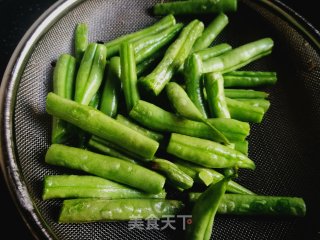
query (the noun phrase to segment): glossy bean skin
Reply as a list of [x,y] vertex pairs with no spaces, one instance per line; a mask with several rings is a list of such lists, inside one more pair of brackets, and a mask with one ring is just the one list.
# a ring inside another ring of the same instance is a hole
[[156,171],[158,171],[164,174],[169,181],[176,187],[184,189],[188,189],[192,187],[193,185],[193,180],[190,176],[186,174],[181,170],[173,163],[169,161],[164,159],[157,158],[152,161],[152,166],[151,168]]
[[242,98],[245,99],[264,99],[268,97],[269,95],[268,93],[261,91],[250,90],[244,89],[225,89],[224,92],[226,97],[234,99]]
[[233,71],[235,72],[231,72],[224,74],[224,80],[225,78],[224,86],[227,88],[235,87],[240,88],[251,88],[276,84],[277,80],[277,74],[276,72],[272,72],[242,71]]
[[[174,114],[166,111],[153,104],[140,100],[137,105],[133,108],[129,114],[131,118],[139,123],[146,128],[161,132],[173,132],[191,136],[196,137],[208,139],[215,141],[219,141],[219,136],[213,135],[211,130],[209,126],[204,123],[190,120],[177,116]],[[227,137],[228,140],[232,142],[235,141],[243,141],[248,136],[250,129],[249,124],[232,119],[208,119],[208,121]]]
[[152,35],[146,38],[144,38],[138,41],[133,44],[135,54],[135,58],[136,64],[138,64],[150,57],[167,45],[173,40],[183,27],[183,24],[176,24],[154,35]]
[[75,32],[74,46],[75,52],[75,57],[77,62],[80,63],[84,53],[88,45],[88,27],[86,23],[81,23],[77,24]]
[[209,59],[220,55],[231,50],[232,48],[232,46],[226,43],[223,43],[216,45],[212,47],[203,49],[204,50],[195,51],[196,54],[199,55],[202,61],[205,61]]
[[164,190],[157,194],[148,194],[115,182],[109,181],[109,180],[94,176],[78,175],[53,175],[49,176],[45,176],[44,181],[44,188],[42,198],[45,200],[57,198],[93,198],[116,199],[141,198],[143,199],[150,198],[165,198],[166,194]]
[[116,56],[119,52],[121,43],[128,42],[132,43],[137,41],[141,39],[152,35],[160,32],[167,28],[172,26],[176,24],[176,21],[173,15],[168,15],[155,23],[155,24],[152,25],[139,31],[125,35],[105,43],[106,48],[107,46],[108,52],[108,56],[111,57]]
[[[73,89],[72,87],[74,83],[75,74],[76,62],[75,58],[68,54],[64,54],[59,57],[53,73],[53,92],[60,96],[68,99],[72,99],[73,93]],[[52,127],[51,142],[54,143],[64,143],[70,136],[70,131],[68,124],[62,120],[57,118],[53,117],[52,123]]]
[[208,48],[220,33],[227,25],[229,22],[228,16],[223,13],[220,13],[205,29],[202,34],[197,40],[193,46],[193,52],[194,52]]
[[224,80],[222,74],[218,73],[209,73],[205,75],[205,88],[207,95],[207,100],[211,114],[211,117],[224,118],[230,118],[230,114],[225,98],[224,84]]
[[217,57],[211,58],[203,63],[203,73],[215,72],[219,72],[224,73],[236,70],[250,63],[251,62],[256,60],[271,53],[274,44],[272,38],[265,38],[249,43],[233,49]]
[[167,148],[167,152],[181,159],[209,168],[226,168],[235,167],[251,169],[255,169],[255,165],[253,161],[243,154],[235,150],[221,144],[211,141],[203,139],[172,133]]
[[249,143],[246,139],[246,141],[240,141],[232,143],[234,144],[234,149],[246,155],[247,157],[248,155],[249,147]]
[[118,57],[112,57],[109,64],[108,65],[108,70],[106,75],[105,82],[102,94],[100,107],[100,111],[111,117],[115,117],[117,115],[118,109],[118,105],[119,97],[121,86],[121,69],[120,58]]
[[[295,197],[273,196],[252,195],[238,194],[225,194],[221,202],[218,210],[218,214],[241,215],[262,215],[285,216],[297,216],[301,217],[306,215],[306,208],[304,200],[301,198]],[[200,197],[201,193],[189,193],[189,199],[191,202],[195,201]]]
[[153,8],[153,13],[156,15],[164,15],[168,14],[179,15],[202,14],[209,13],[215,13],[213,14],[224,12],[233,12],[237,10],[237,0],[211,1],[198,1],[190,0],[188,1],[180,1],[164,3],[160,3],[156,4]]
[[173,76],[184,63],[184,62],[188,56],[195,41],[201,34],[204,28],[203,23],[198,20],[194,20],[185,27],[184,27],[179,36],[175,41],[170,45],[161,61],[154,70],[140,81],[141,85],[148,91],[158,96],[165,86],[171,79]]
[[62,210],[59,217],[59,222],[64,223],[94,222],[99,221],[128,221],[136,219],[147,219],[151,217],[161,218],[170,215],[174,215],[180,212],[184,205],[182,202],[174,200],[154,199],[123,199],[115,200],[93,199],[74,199],[70,200],[65,200],[63,203]]
[[187,94],[181,86],[174,82],[171,82],[167,84],[166,89],[167,95],[172,105],[178,114],[188,119],[197,121],[201,121],[208,125],[210,127],[211,131],[214,135],[218,136],[219,138],[217,141],[225,143],[228,143],[228,139],[206,119],[204,117],[188,96]]
[[109,117],[103,113],[93,108],[60,97],[53,93],[49,93],[47,97],[46,107],[47,113],[71,123],[85,131],[109,141],[121,147],[130,152],[132,152],[145,159],[152,159],[159,146],[159,143],[119,123],[115,120]]
[[157,65],[161,60],[162,56],[163,58],[164,53],[161,49],[160,51],[158,51],[154,54],[145,60],[138,64],[137,65],[136,67],[137,75],[139,78],[146,74],[150,73]]
[[235,100],[238,100],[236,101],[244,102],[251,105],[251,106],[263,108],[265,113],[266,112],[267,112],[270,107],[270,101],[265,99],[250,99],[240,98]]
[[81,170],[94,175],[121,183],[141,190],[150,193],[159,193],[163,188],[165,182],[165,178],[157,173],[140,166],[120,159],[98,154],[82,149],[56,144],[51,145],[46,154],[45,159],[46,163],[78,170]]
[[128,113],[133,107],[140,99],[140,95],[138,89],[136,68],[134,51],[133,46],[132,44],[125,42],[120,47],[120,51],[121,73],[121,77],[122,87],[124,94],[127,109]]
[[187,230],[187,236],[186,234],[187,239],[194,240],[209,240],[211,236],[213,224],[214,224],[214,219],[218,209],[223,196],[224,196],[229,179],[225,178],[224,179],[215,184],[210,185],[210,186],[200,197],[195,203],[192,212],[192,223]]

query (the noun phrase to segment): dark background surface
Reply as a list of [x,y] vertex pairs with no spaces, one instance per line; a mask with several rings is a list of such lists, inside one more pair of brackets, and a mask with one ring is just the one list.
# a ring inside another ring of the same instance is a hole
[[[0,0],[0,81],[10,57],[19,41],[27,30],[32,24],[49,6],[55,2],[55,0],[30,0],[26,1],[22,0]],[[10,196],[1,172],[0,175],[0,212],[2,216],[1,232],[1,236],[9,236],[10,239],[22,239],[27,240],[32,239],[32,237],[19,214]],[[318,29],[320,29],[320,23],[319,16],[315,10],[312,0],[296,1],[288,0],[281,1],[285,3],[295,10]]]

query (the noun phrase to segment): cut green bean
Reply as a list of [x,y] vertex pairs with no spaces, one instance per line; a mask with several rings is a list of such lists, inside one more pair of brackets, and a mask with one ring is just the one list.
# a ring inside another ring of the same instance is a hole
[[[219,140],[219,136],[213,135],[210,127],[205,124],[201,122],[192,121],[187,119],[182,118],[172,113],[166,111],[158,107],[153,104],[140,100],[136,105],[131,111],[129,116],[146,128],[161,132],[173,132],[191,136],[213,140]],[[228,140],[232,142],[237,141],[243,141],[248,136],[250,129],[250,124],[231,119],[209,119],[208,121],[214,126],[223,134],[225,135]]]
[[173,185],[180,188],[184,189],[188,189],[192,187],[193,185],[193,179],[188,175],[181,170],[173,163],[167,160],[157,158],[152,161],[152,168],[153,170],[162,172]]
[[163,138],[164,136],[161,134],[142,127],[139,125],[134,123],[122,115],[120,114],[118,114],[116,118],[117,121],[122,124],[136,131],[141,133],[142,134],[158,142],[160,142]]
[[265,112],[263,108],[261,107],[256,107],[249,104],[249,103],[238,101],[234,99],[226,98],[227,105],[232,118],[240,121],[256,123],[260,123],[262,120],[264,116]]
[[184,68],[184,75],[186,88],[186,92],[191,100],[200,112],[204,118],[207,118],[207,116],[204,99],[203,93],[202,88],[203,90],[202,73],[202,62],[201,57],[197,54],[193,54],[186,60]]
[[224,73],[236,70],[250,63],[251,62],[269,54],[270,54],[273,47],[273,40],[270,38],[264,38],[259,40],[243,45],[237,48],[231,50],[219,56],[212,58],[208,59],[207,61],[203,62],[203,73],[215,72],[219,72]]
[[57,198],[93,198],[116,199],[126,199],[135,198],[139,199],[154,198],[161,199],[165,198],[166,194],[164,190],[157,194],[150,194],[143,192],[137,190],[99,177],[93,176],[64,175],[63,175],[55,175],[51,176],[45,176],[44,183],[44,188],[42,198],[45,200]]
[[225,0],[221,1],[203,0],[198,0],[196,1],[192,0],[187,1],[180,1],[164,3],[157,3],[153,8],[153,13],[156,15],[168,15],[166,14],[181,15],[200,14],[215,13],[213,14],[224,12],[235,12],[237,9],[237,0]]
[[251,105],[252,106],[256,107],[260,107],[264,109],[265,112],[269,109],[270,105],[270,101],[269,101],[265,99],[244,99],[240,98],[235,100],[238,100],[236,101],[244,102]]
[[[190,176],[188,173],[190,173],[192,178],[196,181],[199,181],[199,178],[206,185],[214,184],[218,182],[224,178],[224,175],[212,169],[205,168],[201,166],[185,161],[179,160],[180,161],[177,160],[173,162],[183,171]],[[227,191],[230,192],[234,193],[243,194],[254,195],[255,193],[234,181],[230,180],[228,183],[227,187]],[[204,180],[204,176],[206,177],[205,181],[202,180]]]
[[196,41],[193,47],[193,52],[194,52],[208,48],[220,33],[227,25],[229,21],[227,16],[225,14],[221,13],[205,28],[205,29],[203,33]]
[[136,188],[149,193],[159,193],[163,188],[165,181],[164,177],[150,170],[140,166],[120,159],[98,154],[85,150],[57,144],[51,145],[46,154],[45,159],[46,163],[78,170],[81,170],[94,175],[111,180]]
[[246,155],[247,157],[248,155],[248,151],[249,145],[248,141],[238,141],[240,142],[236,142],[232,143],[234,144],[234,149]]
[[196,40],[201,34],[204,27],[203,23],[197,20],[194,20],[185,27],[183,29],[176,41],[170,45],[161,61],[157,66],[150,74],[143,78],[140,82],[148,91],[151,91],[154,95],[158,95],[162,91],[166,84],[170,81],[173,76],[184,63],[190,52],[193,45]]
[[118,109],[118,104],[121,85],[121,78],[120,80],[121,73],[121,69],[120,58],[118,57],[112,57],[110,60],[108,72],[105,79],[105,83],[101,99],[100,111],[111,117],[115,117],[117,115]]
[[175,25],[170,27],[154,35],[152,35],[146,38],[144,38],[134,43],[135,58],[136,64],[138,64],[150,57],[162,48],[171,42],[177,34],[182,28],[184,24],[177,24]]
[[160,50],[153,55],[137,65],[136,68],[137,76],[140,77],[146,74],[151,72],[157,65],[161,60],[164,54],[164,52]]
[[274,85],[277,81],[277,76],[276,72],[264,72],[244,71],[233,71],[235,72],[231,72],[224,74],[225,81],[223,85],[227,88],[232,87],[248,88],[253,87],[257,87],[269,85]]
[[[248,195],[238,194],[225,194],[221,202],[218,210],[218,214],[243,215],[263,215],[286,216],[305,216],[306,212],[306,208],[304,200],[301,198],[293,197],[271,196]],[[189,193],[189,201],[193,202],[198,200],[202,193]]]
[[49,93],[47,97],[46,108],[48,113],[54,116],[62,119],[92,134],[96,135],[117,145],[120,146],[130,152],[132,152],[145,159],[152,159],[159,146],[159,143],[121,124],[99,111],[87,106],[60,97],[53,93]]
[[199,55],[202,61],[205,61],[211,58],[218,56],[231,50],[232,49],[231,45],[230,45],[226,43],[222,43],[222,44],[217,45],[210,48],[208,48],[194,52]]
[[120,46],[120,50],[121,72],[121,80],[127,109],[128,113],[139,100],[140,99],[140,95],[138,90],[137,81],[136,67],[135,60],[133,45],[129,43],[125,42]]
[[110,41],[106,43],[105,44],[108,50],[108,57],[112,57],[118,54],[120,49],[120,45],[125,42],[130,42],[132,43],[139,40],[159,32],[176,24],[176,21],[173,15],[168,15],[157,22],[153,25],[136,32],[130,34],[124,35],[120,37]]
[[250,90],[244,89],[225,89],[224,92],[226,97],[234,99],[242,98],[247,99],[263,99],[268,97],[269,95],[268,93],[261,91]]
[[[59,57],[53,73],[53,91],[58,95],[67,99],[71,99],[73,94],[73,90],[72,86],[74,83],[75,71],[76,63],[75,58],[67,54],[64,54]],[[68,139],[70,134],[68,124],[60,119],[53,117],[52,126],[51,143],[63,143]]]
[[201,121],[208,125],[213,135],[215,135],[219,137],[217,141],[225,143],[229,143],[226,137],[218,130],[212,125],[210,123],[207,119],[205,119],[201,113],[193,103],[188,96],[181,86],[174,82],[171,82],[167,84],[166,88],[168,97],[175,110],[176,110],[179,115],[188,119],[196,121]]
[[210,168],[226,168],[235,167],[251,169],[255,169],[255,165],[253,161],[243,154],[235,150],[228,147],[215,142],[203,139],[172,133],[169,142],[167,149],[167,152],[181,159],[192,162],[199,165]]
[[88,27],[86,23],[80,23],[78,24],[77,24],[75,32],[75,42],[74,44],[76,61],[79,63],[81,62],[84,52],[85,52],[88,45]]
[[210,112],[212,117],[223,118],[230,118],[230,112],[229,112],[225,98],[224,87],[224,81],[223,76],[219,73],[209,73],[205,75],[205,88],[207,96],[207,100],[209,107]]
[[115,200],[93,199],[70,199],[63,202],[62,210],[59,217],[59,222],[64,223],[94,222],[99,221],[126,221],[138,219],[141,220],[151,218],[162,218],[164,217],[178,214],[184,206],[182,201],[157,199],[123,199]]

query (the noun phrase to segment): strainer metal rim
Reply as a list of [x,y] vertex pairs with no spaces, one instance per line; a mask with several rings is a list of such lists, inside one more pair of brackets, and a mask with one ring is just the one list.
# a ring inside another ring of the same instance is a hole
[[[1,116],[0,121],[1,126],[0,133],[0,162],[3,174],[11,195],[23,219],[33,235],[37,239],[56,239],[55,235],[47,225],[40,215],[29,194],[18,162],[16,157],[13,126],[13,111],[15,104],[16,94],[20,79],[24,70],[25,66],[35,47],[41,38],[50,28],[54,24],[70,10],[85,0],[59,0],[40,16],[25,34],[17,46],[8,64],[3,77],[0,92],[0,112]],[[260,0],[261,4],[264,4],[280,15],[311,42],[315,46],[317,51],[320,51],[320,32],[301,16],[289,7],[278,0]]]

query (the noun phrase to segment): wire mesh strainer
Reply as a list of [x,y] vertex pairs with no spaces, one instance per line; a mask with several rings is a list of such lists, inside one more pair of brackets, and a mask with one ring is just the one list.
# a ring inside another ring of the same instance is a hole
[[[262,124],[252,126],[250,138],[250,156],[256,163],[257,167],[256,171],[241,171],[239,181],[250,189],[260,194],[273,195],[301,196],[306,200],[308,215],[303,219],[259,217],[243,217],[217,216],[213,234],[218,239],[310,239],[319,237],[320,196],[319,190],[320,176],[319,157],[317,153],[320,131],[319,123],[320,119],[320,64],[319,47],[313,38],[319,38],[317,32],[309,34],[309,26],[299,28],[282,14],[280,10],[290,11],[277,1],[273,2],[242,0],[237,13],[230,15],[230,25],[215,42],[229,42],[233,47],[264,37],[272,37],[276,43],[273,54],[248,66],[247,69],[278,71],[279,81],[276,86],[270,89],[271,106]],[[45,96],[51,90],[52,70],[51,62],[56,60],[61,53],[72,52],[72,41],[75,24],[79,22],[85,22],[89,25],[91,41],[106,41],[122,34],[134,31],[153,23],[156,19],[148,14],[147,9],[159,1],[153,0],[91,0],[85,1],[77,0],[59,1],[42,16],[29,31],[21,42],[10,62],[2,86],[2,120],[1,147],[3,158],[4,173],[26,221],[31,227],[35,235],[41,238],[74,239],[179,239],[184,232],[180,230],[128,230],[128,222],[73,224],[57,224],[57,218],[62,201],[41,201],[43,176],[51,174],[63,174],[65,170],[44,164],[44,155],[50,143],[50,118],[45,111]],[[204,17],[205,22],[211,17]]]

